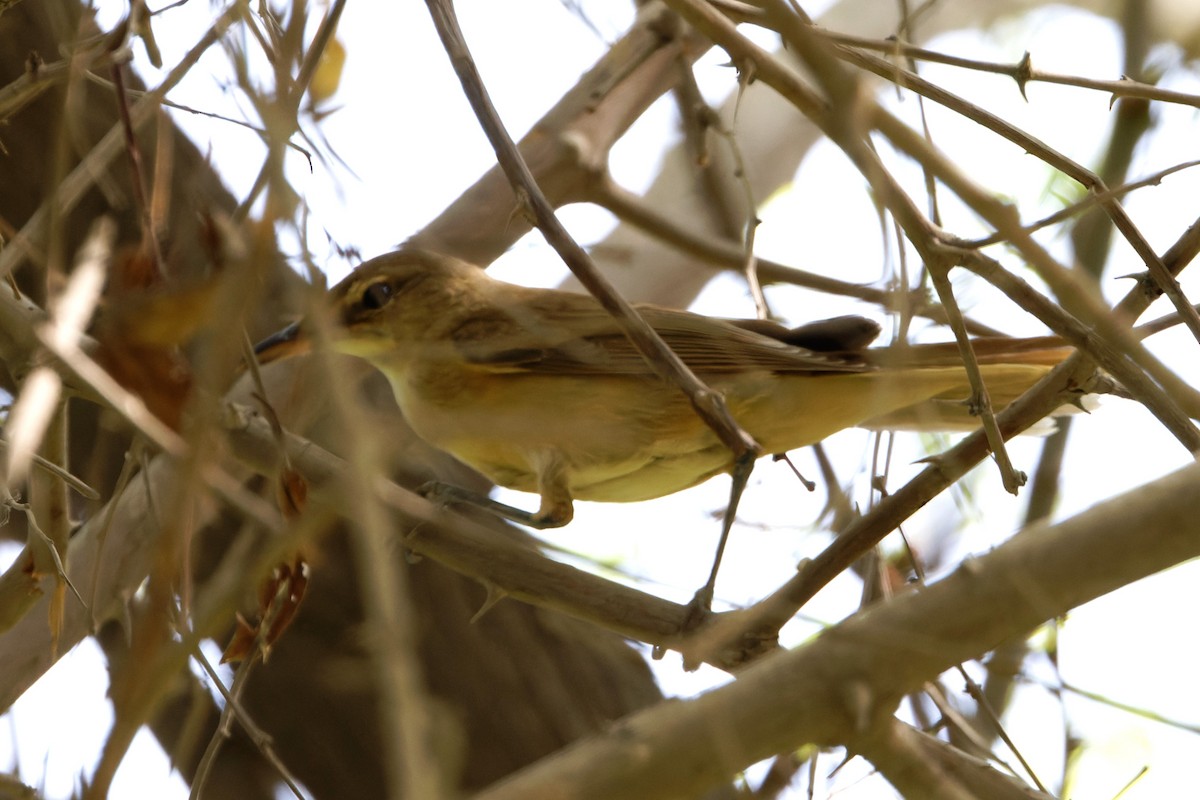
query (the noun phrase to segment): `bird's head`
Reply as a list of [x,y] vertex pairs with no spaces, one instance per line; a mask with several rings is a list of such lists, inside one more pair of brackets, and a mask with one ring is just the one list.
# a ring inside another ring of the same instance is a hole
[[[377,257],[364,263],[332,289],[327,298],[330,344],[337,351],[361,357],[378,364],[403,351],[405,347],[435,340],[443,322],[484,275],[483,270],[459,260],[426,251],[402,250]],[[259,342],[254,348],[261,364],[311,351],[313,339],[312,322],[301,319]]]

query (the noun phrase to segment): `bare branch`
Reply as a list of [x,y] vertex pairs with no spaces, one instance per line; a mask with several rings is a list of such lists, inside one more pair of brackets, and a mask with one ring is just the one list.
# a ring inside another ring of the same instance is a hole
[[1200,554],[1194,523],[1200,513],[1200,494],[1191,490],[1200,478],[1200,466],[1192,465],[1110,500],[1057,525],[1035,525],[984,556],[967,561],[947,578],[844,621],[805,646],[775,655],[741,674],[737,681],[694,699],[664,704],[625,719],[608,734],[583,741],[476,795],[476,800],[526,800],[567,795],[578,798],[693,796],[758,760],[811,743],[855,747],[860,737],[894,724],[888,719],[899,699],[954,664],[976,657],[1001,641],[1101,595]]

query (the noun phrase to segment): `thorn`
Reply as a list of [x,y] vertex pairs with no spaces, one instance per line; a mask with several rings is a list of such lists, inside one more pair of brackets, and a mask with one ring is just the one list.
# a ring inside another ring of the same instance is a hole
[[[1110,97],[1108,108],[1111,111],[1116,104],[1121,98],[1115,91]],[[1129,81],[1131,80],[1128,75],[1121,75],[1119,80],[1123,82]]]
[[489,582],[486,586],[487,594],[483,603],[469,621],[469,624],[474,624],[496,605],[501,600],[509,593]]
[[1076,394],[1067,398],[1066,404],[1078,409],[1081,412],[1089,414],[1091,413],[1091,409],[1086,406],[1084,402],[1085,394]]
[[1145,281],[1149,279],[1149,271],[1138,271],[1140,272],[1130,273],[1114,276],[1114,280],[1125,280],[1127,279],[1139,281]]
[[1028,98],[1026,94],[1026,85],[1032,75],[1031,55],[1027,50],[1018,64],[1014,78],[1019,86],[1019,90],[1024,100],[1028,103]]

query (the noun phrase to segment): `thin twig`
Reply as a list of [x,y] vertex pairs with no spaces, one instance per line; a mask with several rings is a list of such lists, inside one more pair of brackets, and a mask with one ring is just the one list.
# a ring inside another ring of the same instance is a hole
[[[1005,235],[1051,287],[1062,301],[1103,337],[1089,336],[1094,341],[1085,346],[1113,349],[1109,361],[1122,381],[1138,382],[1117,351],[1128,355],[1153,378],[1138,396],[1191,453],[1200,450],[1200,434],[1178,407],[1200,408],[1200,395],[1145,349],[1118,322],[1093,285],[1059,263],[1038,243],[1022,230],[1013,209],[977,185],[942,154],[930,148],[921,136],[872,102],[863,112],[899,149],[933,171],[971,207]],[[807,114],[843,146],[892,211],[922,255],[931,258],[942,244],[929,238],[931,227],[870,152],[850,133],[835,125],[823,100],[772,57],[739,34],[728,21],[695,0],[671,0],[671,5],[723,46],[758,64],[758,76]],[[1080,181],[1089,180],[1087,171],[1000,119],[987,127],[1021,142]],[[797,52],[815,41],[815,34],[782,9],[781,0],[767,0],[776,11],[776,20]],[[941,103],[945,98],[976,120],[985,112],[934,87],[924,93]],[[881,74],[895,72],[892,64],[862,54]],[[828,68],[832,55],[813,53]],[[1196,316],[1194,311],[1181,311],[1181,317]],[[1054,307],[1058,320],[1062,320],[1061,308]],[[910,80],[928,84],[915,75]]]
[[[396,484],[379,479],[375,488],[384,501],[401,516],[401,526],[408,531],[403,546],[487,585],[496,586],[510,597],[572,616],[653,645],[668,645],[686,617],[687,607],[549,559],[492,527],[446,512]],[[255,470],[268,475],[277,469],[279,442],[266,419],[242,407],[230,406],[226,418],[228,441],[234,456]],[[317,489],[337,482],[347,469],[345,461],[306,440],[286,433],[283,438],[284,452],[309,485]]]
[[534,215],[535,223],[579,280],[617,321],[656,373],[677,386],[688,396],[698,414],[737,458],[760,451],[757,443],[737,425],[729,413],[722,398],[704,385],[595,268],[585,251],[576,243],[558,220],[496,112],[468,49],[450,0],[426,0],[436,27],[464,90],[523,206]]
[[[1108,196],[1119,197],[1141,188],[1158,185],[1165,178],[1177,172],[1200,165],[1200,159],[1181,163],[1154,173],[1144,178],[1124,184],[1104,192],[1091,192],[1078,201],[1023,227],[1026,233],[1031,234],[1082,213],[1093,207]],[[988,236],[971,240],[963,240],[960,244],[970,247],[980,248],[1004,242],[1006,238],[998,233],[994,233]]]
[[193,798],[199,798],[222,743],[229,737],[229,722],[235,718],[259,751],[276,770],[284,783],[296,798],[304,798],[297,779],[275,751],[272,737],[257,724],[241,704],[240,697],[251,665],[256,659],[245,659],[237,670],[232,692],[225,684],[200,647],[195,647],[192,652],[192,657],[202,668],[225,701],[225,705],[220,716],[220,723],[197,767],[189,796]]
[[[1178,283],[1110,190],[1098,175],[1003,119],[883,59],[838,45],[834,50],[847,60],[885,79],[901,81],[901,85],[949,108],[1017,145],[1073,179],[1097,196],[1097,201],[1138,255],[1162,290],[1174,304],[1196,339],[1200,343],[1200,314],[1191,308]],[[1065,304],[1071,299],[1070,294],[1065,294],[1060,276],[1042,259],[1034,259],[1031,264],[1052,287]]]
[[[853,521],[831,545],[801,566],[796,576],[758,603],[745,610],[732,612],[700,632],[684,647],[694,659],[705,660],[731,648],[751,657],[759,655],[762,643],[773,641],[784,624],[823,587],[848,568],[922,506],[977,465],[989,452],[986,435],[979,429],[936,458],[916,477],[884,498],[868,513]],[[1061,387],[1072,382],[1081,371],[1080,357],[1073,357],[1054,369],[1028,392],[997,415],[996,422],[1004,438],[1010,438],[1042,418],[1048,411],[1061,403]],[[1092,371],[1085,363],[1081,368],[1085,376]]]
[[[51,462],[34,452],[32,456],[32,465],[62,480],[72,489],[82,497],[89,500],[100,500],[100,493],[76,476],[57,464]],[[8,447],[6,440],[0,439],[0,449]]]
[[383,457],[380,440],[364,418],[346,381],[341,378],[328,343],[331,323],[316,313],[315,333],[317,362],[330,379],[330,398],[335,418],[340,421],[348,459],[339,480],[343,502],[354,511],[355,536],[351,537],[378,689],[384,701],[379,718],[387,764],[385,772],[390,795],[438,800],[449,796],[448,774],[435,754],[438,709],[430,695],[417,659],[418,638],[416,616],[408,586],[407,566],[396,547],[389,511],[375,481],[382,472]]
[[125,146],[130,168],[130,182],[135,205],[138,211],[142,226],[142,246],[145,253],[153,259],[154,269],[161,275],[164,269],[164,265],[147,195],[144,164],[140,148],[130,114],[123,76],[124,64],[116,60],[111,67],[112,78],[115,89],[120,122],[123,130]]
[[1200,108],[1200,95],[1165,89],[1124,77],[1118,80],[1101,80],[1085,77],[1044,72],[1033,68],[1030,54],[1026,53],[1020,61],[1010,64],[984,61],[951,55],[905,43],[894,38],[880,40],[821,29],[821,34],[837,44],[889,54],[898,54],[908,58],[959,67],[975,71],[1003,75],[1014,79],[1024,97],[1026,85],[1031,82],[1048,83],[1107,92],[1112,95],[1114,101],[1119,98],[1135,98],[1189,106]]
[[1025,771],[1040,791],[1044,792],[1048,791],[1033,768],[1004,728],[998,716],[983,693],[980,686],[971,678],[963,667],[959,663],[956,670],[967,688],[968,693],[988,716],[1001,740],[1016,757]]
[[[111,218],[102,217],[94,222],[78,254],[75,267],[63,292],[55,299],[51,318],[39,326],[38,336],[49,349],[76,349],[98,303],[116,236],[116,224]],[[7,430],[9,444],[3,466],[3,479],[10,484],[21,483],[62,396],[63,381],[55,370],[47,365],[35,367],[23,381],[9,416]]]
[[1004,443],[1004,439],[998,428],[985,383],[962,319],[948,276],[949,269],[948,265],[928,263],[931,279],[950,321],[950,326],[958,343],[964,366],[972,389],[971,410],[980,416],[989,447],[997,461],[1003,485],[1009,493],[1016,495],[1026,481],[1025,474],[1016,470],[1013,466]]
[[[95,182],[97,176],[104,174],[106,166],[121,152],[123,145],[123,126],[118,122],[100,140],[75,168],[56,186],[55,190],[29,218],[18,235],[0,251],[0,276],[10,274],[23,257],[33,255],[33,243],[42,239],[51,211],[65,215],[75,208]],[[142,97],[129,111],[130,123],[134,130],[151,117],[159,107],[159,100],[186,75],[208,49],[220,39],[241,13],[242,2],[231,2],[212,25],[156,88]]]

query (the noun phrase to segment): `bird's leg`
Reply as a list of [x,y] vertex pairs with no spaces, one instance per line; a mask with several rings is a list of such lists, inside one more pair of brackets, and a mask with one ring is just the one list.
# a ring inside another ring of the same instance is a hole
[[563,527],[573,519],[573,501],[567,484],[565,471],[557,458],[549,458],[539,470],[538,485],[541,502],[538,511],[531,512],[501,503],[478,493],[459,487],[435,481],[423,484],[417,492],[433,502],[444,504],[454,502],[471,505],[488,511],[502,518],[540,530]]
[[573,518],[573,500],[569,487],[566,468],[562,458],[556,454],[551,454],[538,470],[538,489],[541,500],[539,509],[534,518],[542,521],[545,528],[566,526]]
[[532,512],[501,503],[479,493],[456,486],[436,481],[432,481],[421,485],[416,492],[434,503],[444,505],[451,503],[460,503],[483,509],[501,518],[537,529],[545,529],[561,527],[571,520],[572,506],[568,503],[565,516],[560,509],[548,509],[544,498],[540,509],[536,512]]
[[685,623],[685,629],[696,628],[711,611],[711,604],[714,594],[716,580],[723,555],[742,495],[755,462],[755,454],[751,452],[737,458],[731,471],[732,479],[730,499],[722,524],[722,530],[708,581],[697,591],[688,605],[689,610]]

